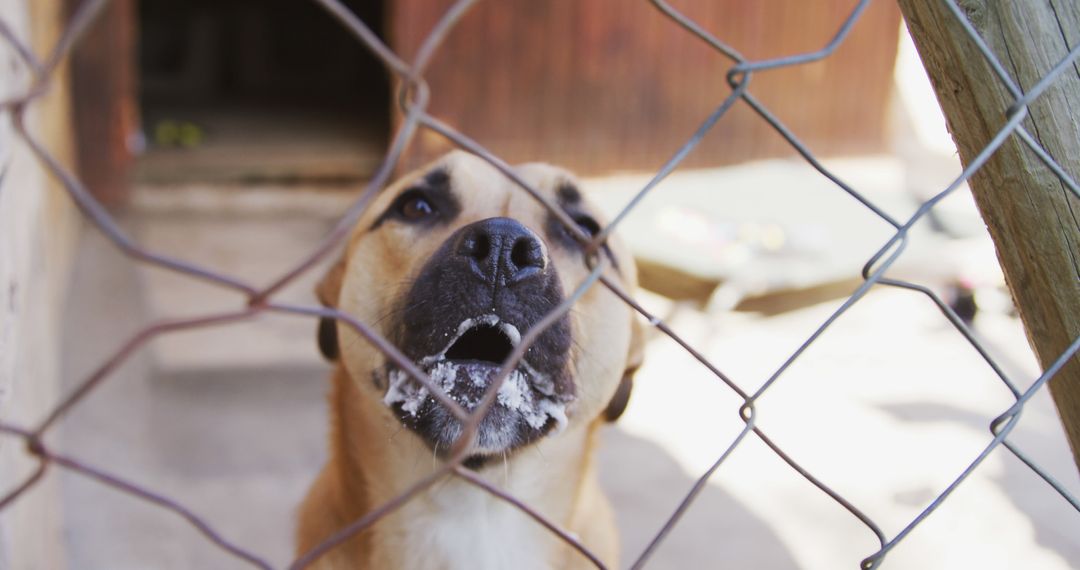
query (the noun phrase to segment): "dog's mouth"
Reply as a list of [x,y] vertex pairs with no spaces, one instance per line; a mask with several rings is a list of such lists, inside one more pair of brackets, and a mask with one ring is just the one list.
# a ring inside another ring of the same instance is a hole
[[501,323],[477,322],[471,319],[462,324],[468,328],[445,350],[445,359],[452,361],[474,361],[499,365],[509,357],[513,349],[520,341],[520,334],[514,326],[507,323]]
[[[527,357],[522,359],[498,387],[494,401],[486,413],[470,450],[474,464],[479,456],[503,453],[550,433],[560,431],[567,424],[566,407],[573,395],[558,389],[551,375],[532,365]],[[450,339],[439,352],[418,358],[417,364],[439,388],[469,413],[476,410],[498,376],[499,372],[521,341],[521,333],[517,327],[491,313],[462,321],[454,333],[443,333]],[[421,385],[395,366],[388,364],[386,390],[383,400],[406,426],[425,436],[436,451],[448,451],[462,431],[460,423]]]

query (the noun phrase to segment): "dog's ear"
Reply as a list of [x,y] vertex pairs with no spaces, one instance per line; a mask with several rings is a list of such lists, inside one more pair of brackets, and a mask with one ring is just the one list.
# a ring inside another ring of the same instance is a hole
[[327,272],[315,287],[315,293],[318,299],[323,306],[331,308],[336,307],[342,286],[345,272],[345,259],[343,255],[331,266]]
[[645,329],[635,313],[631,318],[631,336],[629,349],[623,376],[617,389],[604,412],[604,418],[610,422],[616,421],[623,413],[628,405],[633,386],[633,377],[643,361],[645,345]]
[[[321,304],[329,308],[336,307],[344,276],[345,266],[344,256],[333,265],[316,286],[315,291],[317,297]],[[336,361],[339,356],[336,323],[335,319],[324,317],[319,320],[317,332],[317,340],[320,353],[329,361]]]

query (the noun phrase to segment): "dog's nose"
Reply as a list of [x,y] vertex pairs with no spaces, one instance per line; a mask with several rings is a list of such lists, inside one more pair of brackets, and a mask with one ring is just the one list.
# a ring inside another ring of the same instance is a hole
[[522,224],[513,219],[500,217],[483,220],[472,224],[462,229],[457,246],[457,254],[467,259],[472,271],[486,281],[502,285],[511,285],[522,281],[541,273],[548,263],[544,249],[538,237]]

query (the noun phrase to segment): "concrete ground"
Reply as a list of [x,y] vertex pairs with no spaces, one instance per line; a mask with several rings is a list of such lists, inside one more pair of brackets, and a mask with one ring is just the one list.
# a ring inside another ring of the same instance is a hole
[[[180,501],[231,540],[260,553],[278,567],[290,561],[293,510],[324,458],[326,365],[316,356],[313,321],[271,315],[252,322],[154,340],[119,369],[64,422],[63,445],[73,455]],[[780,448],[877,522],[887,537],[895,536],[967,466],[990,440],[987,424],[1011,402],[1002,384],[926,298],[901,290],[875,290],[835,323],[760,400],[758,424]],[[872,531],[803,479],[751,434],[729,457],[652,559],[653,568],[851,569],[879,547]],[[654,333],[627,415],[605,432],[600,464],[604,486],[616,505],[623,542],[623,565],[634,561],[695,481],[740,433],[739,398],[671,341]],[[889,555],[885,568],[1080,569],[1080,515],[1011,454],[998,449],[948,500]],[[145,194],[127,224],[141,243],[263,284],[300,258],[332,224],[343,198],[306,193],[217,195],[189,188],[185,198]],[[85,231],[70,303],[65,367],[70,384],[85,376],[137,329],[156,319],[238,306],[238,297],[127,261],[92,230]],[[72,569],[241,568],[179,517],[77,475],[63,475]],[[639,297],[744,389],[752,392],[839,306],[841,299],[812,300],[771,316],[674,301],[643,292]],[[1017,321],[1001,300],[995,305],[993,259],[984,235],[948,240],[926,234],[929,252],[914,251],[900,273],[938,286],[948,266],[975,278],[986,293],[976,329],[1010,372],[1027,384],[1037,371]],[[1013,439],[1077,496],[1080,482],[1046,393],[1032,400]],[[729,186],[747,171],[677,174],[670,187]],[[840,266],[853,274],[881,240],[867,235]],[[596,190],[599,201],[614,210],[637,181],[629,178],[621,189]],[[310,288],[318,270],[284,293],[290,301],[313,303]],[[835,209],[809,216],[805,205],[778,199],[794,214],[832,225]],[[900,188],[884,189],[881,199],[906,209]],[[647,210],[656,213],[679,201],[675,192]],[[857,179],[860,164],[845,170]]]

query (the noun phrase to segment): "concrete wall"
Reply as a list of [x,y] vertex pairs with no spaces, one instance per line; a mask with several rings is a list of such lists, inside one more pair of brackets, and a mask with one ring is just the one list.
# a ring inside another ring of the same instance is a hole
[[[40,167],[26,147],[15,138],[9,115],[0,113],[0,420],[27,427],[40,420],[59,397],[59,335],[63,301],[78,220],[70,201]],[[64,568],[58,473],[54,471],[34,489],[25,494],[0,515],[0,567],[22,570]],[[0,0],[0,17],[40,55],[48,51],[62,27],[60,0]],[[32,130],[65,164],[71,164],[72,148],[66,70],[61,70],[46,97],[34,103],[28,118]],[[35,464],[26,454],[21,440],[0,435],[0,494],[5,494],[32,471]],[[6,43],[0,40],[0,100],[23,90],[31,77]]]

